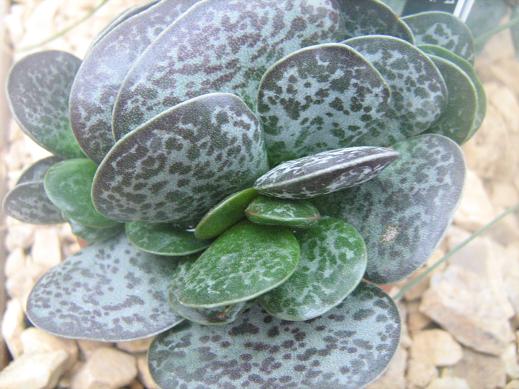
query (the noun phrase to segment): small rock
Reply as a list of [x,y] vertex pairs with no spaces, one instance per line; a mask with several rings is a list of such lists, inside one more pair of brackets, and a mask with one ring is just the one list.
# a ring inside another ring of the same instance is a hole
[[128,388],[131,389],[145,389],[143,385],[138,381],[133,381],[129,386]]
[[67,370],[63,375],[59,381],[58,387],[61,389],[68,388],[72,387],[71,386],[72,377],[82,368],[85,362],[81,361],[77,361],[72,368],[68,369]]
[[5,267],[5,274],[8,278],[23,270],[26,264],[26,256],[23,249],[19,248],[10,253],[6,258]]
[[420,303],[419,301],[414,301],[407,304],[408,313],[407,320],[408,329],[412,333],[423,330],[432,323],[430,318],[419,311],[419,307]]
[[[18,224],[20,222],[16,221],[17,224],[11,225],[9,225],[8,231],[6,236],[5,245],[8,251],[10,252],[14,251],[19,248],[25,249],[30,247],[32,245],[34,238],[34,233],[35,227],[31,225],[27,224]],[[7,218],[8,222],[11,218]]]
[[7,304],[2,323],[2,336],[12,356],[15,358],[21,355],[23,351],[23,346],[21,340],[21,335],[25,327],[24,312],[21,303],[17,299],[12,299]]
[[37,328],[33,327],[23,331],[21,335],[21,339],[24,354],[35,354],[62,350],[68,353],[67,369],[71,368],[76,363],[78,355],[78,348],[75,341],[56,337]]
[[509,181],[500,182],[501,181],[492,182],[489,191],[492,203],[494,207],[501,208],[508,208],[514,206],[519,200],[519,193],[515,186],[511,185]]
[[23,355],[15,360],[0,373],[0,389],[54,389],[61,375],[64,373],[68,356],[66,352],[62,350],[52,352],[36,354]]
[[500,358],[485,354],[479,353],[468,348],[464,348],[462,360],[456,365],[451,370],[453,376],[459,377],[465,379],[472,389],[492,389],[505,387],[506,381],[506,375],[505,368]]
[[[137,357],[137,362],[139,379],[144,385],[148,389],[160,389],[158,385],[155,382],[149,370],[147,359],[147,355],[141,355]],[[396,354],[394,358],[397,358]]]
[[436,329],[432,329],[415,333],[413,337],[413,342],[411,348],[411,358],[422,361],[427,361],[436,366],[448,366],[455,365],[462,357],[462,348],[447,331]]
[[111,343],[107,343],[95,341],[82,340],[78,340],[77,343],[81,352],[82,356],[83,354],[84,359],[89,359],[92,354],[92,353],[98,349],[102,348],[111,347],[112,345]]
[[519,379],[519,364],[517,350],[517,346],[515,343],[511,343],[504,352],[501,356],[501,358],[505,366],[506,372],[508,377],[512,379]]
[[408,365],[407,376],[408,384],[410,389],[417,388],[421,388],[426,387],[430,383],[436,378],[438,377],[438,372],[434,365],[427,361],[422,361],[411,358]]
[[512,380],[514,381],[510,381],[505,387],[505,389],[519,389],[519,380]]
[[34,242],[31,252],[34,263],[43,267],[47,270],[57,265],[61,262],[61,246],[59,237],[56,228],[38,228],[35,233]]
[[132,353],[138,353],[147,352],[148,349],[150,345],[154,338],[150,338],[133,341],[125,342],[118,342],[116,345],[118,348],[124,351]]
[[25,311],[26,302],[27,298],[36,282],[46,271],[46,269],[39,265],[35,264],[29,259],[28,259],[24,268],[17,271],[17,272],[7,279],[5,286],[9,296],[15,299],[19,299],[22,303]]
[[441,377],[443,378],[438,378],[433,381],[428,385],[426,389],[471,389],[466,381],[463,379],[455,377]]
[[120,388],[130,384],[136,378],[137,374],[136,360],[133,356],[118,350],[111,348],[99,348],[93,352],[85,364],[73,377],[71,383],[71,388],[74,389]]
[[[403,347],[399,347],[387,369],[385,373],[376,381],[370,385],[367,386],[366,389],[405,389],[406,387],[405,374],[407,362],[407,351]],[[146,381],[142,380],[143,383],[147,386]],[[153,389],[158,388],[156,385]]]

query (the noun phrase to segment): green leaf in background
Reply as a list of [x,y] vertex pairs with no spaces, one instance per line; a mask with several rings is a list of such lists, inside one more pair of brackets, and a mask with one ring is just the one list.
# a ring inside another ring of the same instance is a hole
[[10,71],[7,82],[7,99],[14,117],[24,132],[38,144],[55,155],[66,158],[76,158],[83,157],[83,153],[72,132],[69,119],[69,96],[73,81],[81,62],[78,58],[68,53],[60,51],[42,51],[30,55],[17,62]]
[[253,199],[257,197],[257,192],[254,188],[249,188],[231,195],[223,200],[209,211],[201,220],[196,227],[195,232],[195,236],[200,239],[213,239],[220,235],[229,228],[241,220],[245,217],[244,211]]
[[378,35],[354,38],[344,42],[362,54],[383,76],[390,88],[391,96],[386,115],[373,126],[363,140],[365,145],[389,145],[401,140],[423,133],[435,122],[439,119],[447,104],[447,88],[441,74],[431,59],[417,48],[405,41],[391,37]]
[[376,286],[362,283],[344,302],[321,317],[307,322],[286,322],[273,318],[256,306],[246,310],[233,324],[223,327],[210,327],[187,323],[157,337],[151,346],[148,357],[151,374],[159,386],[166,388],[189,386],[216,389],[229,387],[314,388],[360,388],[365,386],[383,373],[397,349],[400,338],[401,320],[396,306],[392,299]]
[[285,199],[307,199],[335,192],[345,188],[361,184],[372,179],[396,159],[398,158],[398,153],[390,149],[378,147],[356,147],[327,151],[295,160],[282,163],[258,179],[255,184],[255,188],[262,194]]
[[362,235],[366,243],[369,258],[366,276],[368,280],[378,283],[394,283],[409,275],[425,262],[436,247],[450,223],[461,196],[465,175],[465,166],[461,150],[457,144],[444,136],[433,134],[426,134],[395,144],[394,148],[401,157],[374,179],[360,186],[319,198],[314,202],[322,214],[343,219],[354,226]]
[[188,307],[201,308],[211,308],[229,305],[252,299],[276,287],[287,280],[296,269],[300,256],[300,250],[298,242],[288,228],[279,227],[261,226],[244,221],[233,227],[220,236],[201,256],[193,265],[185,279],[184,287],[179,297],[180,303]]
[[329,218],[323,218],[315,225],[304,231],[298,232],[297,237],[301,245],[301,260],[296,270],[286,283],[259,297],[259,302],[267,312],[280,319],[294,321],[303,321],[312,319],[322,315],[330,310],[344,300],[360,283],[364,275],[367,263],[366,246],[361,236],[356,229],[342,220]]
[[[476,40],[479,40],[481,36],[484,36],[496,28],[507,14],[509,10],[509,5],[507,1],[499,0],[476,0],[472,8],[466,23]],[[482,49],[490,37],[490,36],[480,44],[476,45],[478,51]]]
[[91,197],[91,193],[92,183],[97,167],[91,160],[85,159],[73,159],[61,162],[51,167],[47,172],[44,180],[45,190],[52,203],[62,211],[67,219],[71,219],[87,227],[102,228],[114,227],[118,223],[105,217],[94,208]]
[[258,196],[248,207],[245,212],[246,216],[250,221],[258,224],[286,226],[296,228],[308,228],[317,222],[320,218],[320,214],[317,208],[313,204],[308,201],[298,201],[284,200],[262,196]]
[[438,121],[427,132],[440,134],[448,137],[461,145],[468,140],[477,124],[478,116],[478,102],[477,91],[474,84],[466,73],[461,68],[450,61],[434,55],[430,55],[440,70],[448,87],[449,100],[446,109]]
[[444,12],[430,11],[407,16],[401,19],[410,27],[414,34],[417,45],[429,44],[438,45],[452,51],[462,57],[473,63],[475,56],[474,42],[472,34],[469,28],[458,18],[448,13]]
[[112,227],[102,228],[98,228],[85,226],[73,220],[69,219],[68,222],[70,225],[73,234],[77,237],[85,241],[89,244],[92,244],[105,241],[111,239],[115,237],[124,231],[124,224],[118,224]]
[[258,108],[264,131],[270,161],[274,165],[284,161],[295,159],[327,150],[359,144],[374,123],[384,117],[390,93],[387,85],[379,72],[358,53],[346,45],[338,44],[325,44],[306,48],[292,53],[272,66],[263,76],[259,89]]
[[36,326],[52,334],[66,338],[83,339],[110,342],[135,340],[150,337],[172,328],[183,320],[171,310],[168,303],[167,290],[173,272],[177,266],[174,260],[141,252],[132,246],[123,233],[117,237],[85,248],[45,274],[37,283],[28,298],[27,313],[29,320]]
[[126,223],[126,234],[130,242],[135,245],[138,249],[152,254],[170,256],[184,256],[196,253],[202,251],[210,245],[210,242],[197,239],[192,232],[177,229],[168,224],[151,224],[138,222]]
[[260,124],[252,111],[237,96],[223,93],[215,93],[192,99],[166,111],[119,141],[103,161],[98,170],[94,181],[93,196],[95,207],[108,217],[126,222],[137,221],[153,223],[170,223],[181,229],[193,228],[199,221],[201,217],[220,201],[230,194],[251,186],[256,178],[268,169],[267,157]]
[[24,170],[20,176],[16,184],[17,185],[23,184],[31,182],[42,182],[46,173],[50,167],[56,164],[62,159],[52,156],[40,160],[34,163]]

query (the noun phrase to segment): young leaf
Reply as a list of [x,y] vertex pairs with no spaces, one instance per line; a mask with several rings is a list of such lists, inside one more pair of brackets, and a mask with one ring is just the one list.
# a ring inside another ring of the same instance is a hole
[[170,310],[167,299],[167,289],[170,282],[170,276],[177,266],[174,260],[141,252],[136,249],[129,243],[123,233],[117,237],[105,242],[89,246],[51,270],[39,280],[30,294],[27,305],[27,314],[30,321],[36,326],[46,331],[61,337],[112,342],[133,340],[149,337],[170,329],[183,320]]
[[124,231],[124,224],[118,224],[112,227],[102,228],[91,227],[85,226],[69,218],[68,222],[74,235],[90,244],[101,242],[111,239],[117,236]]
[[73,159],[61,162],[51,167],[46,174],[44,182],[45,190],[52,203],[62,211],[67,219],[72,219],[85,226],[97,228],[115,227],[118,223],[105,217],[96,210],[92,204],[91,193],[92,183],[97,167],[91,160],[85,159]]
[[404,17],[402,19],[411,29],[414,34],[417,45],[429,44],[438,45],[452,51],[462,57],[473,63],[475,55],[473,36],[469,28],[458,18],[448,13],[444,12],[431,11],[429,12],[424,12]]
[[409,275],[423,264],[429,257],[442,237],[451,220],[461,195],[465,174],[465,166],[461,150],[454,142],[444,136],[433,134],[426,134],[395,144],[394,149],[400,153],[400,158],[387,168],[376,178],[360,186],[317,199],[315,203],[323,214],[344,219],[357,228],[365,240],[369,258],[366,276],[370,281],[378,283],[393,283]]
[[254,188],[249,188],[231,195],[223,200],[209,211],[196,226],[195,235],[198,239],[212,239],[217,237],[229,228],[245,217],[244,212],[247,207],[253,199],[257,197],[257,192]]
[[40,160],[34,163],[25,170],[23,171],[16,184],[17,185],[33,182],[42,182],[46,173],[50,167],[56,164],[62,159],[52,156]]
[[253,112],[235,95],[216,93],[192,99],[168,110],[126,136],[117,143],[100,165],[94,181],[93,196],[95,207],[108,217],[126,222],[135,221],[154,223],[169,223],[183,229],[192,228],[207,211],[227,195],[251,185],[255,179],[267,170],[267,158],[261,128]]
[[179,300],[182,305],[197,308],[211,308],[224,306],[250,300],[276,287],[286,281],[295,270],[299,261],[300,253],[299,245],[293,234],[287,228],[277,227],[261,226],[244,221],[233,227],[220,236],[201,256],[192,266],[186,278]]
[[301,260],[296,270],[287,282],[260,297],[259,302],[267,312],[280,319],[294,321],[305,321],[323,315],[344,300],[360,283],[365,272],[367,263],[366,246],[360,234],[350,225],[339,219],[324,218],[308,229],[297,234],[297,238],[301,245]]
[[345,301],[322,317],[306,322],[287,322],[272,318],[257,306],[248,309],[231,325],[224,327],[208,327],[187,323],[157,337],[151,346],[148,356],[150,371],[157,384],[164,388],[189,386],[206,388],[245,387],[343,388],[358,388],[363,387],[378,377],[386,368],[397,349],[400,337],[401,323],[397,307],[390,297],[375,286],[363,283]]
[[275,225],[297,228],[307,228],[315,224],[320,218],[320,212],[308,201],[292,201],[276,199],[263,196],[258,196],[248,207],[245,212],[248,219],[256,224]]
[[302,47],[344,39],[345,31],[341,23],[340,12],[335,2],[319,0],[294,0],[290,1],[266,0],[259,2],[247,0],[206,0],[195,5],[160,35],[147,49],[131,68],[122,85],[115,104],[113,124],[117,139],[167,109],[193,97],[216,92],[227,92],[240,95],[250,107],[254,107],[260,78],[271,64],[292,52]]
[[372,179],[396,159],[398,158],[398,153],[390,149],[378,147],[355,147],[328,151],[295,160],[282,163],[258,179],[255,184],[255,188],[261,193],[269,196],[287,199],[307,199],[335,192],[345,188],[361,184]]
[[441,74],[430,58],[418,49],[407,42],[399,39],[386,36],[368,36],[349,39],[345,43],[361,53],[383,76],[392,91],[386,115],[373,126],[370,131],[362,140],[365,145],[389,145],[401,140],[423,133],[435,122],[439,119],[447,104],[447,88]]
[[264,131],[270,161],[274,165],[284,161],[295,159],[323,151],[359,144],[364,136],[370,132],[370,127],[384,116],[390,93],[387,85],[379,72],[358,53],[346,45],[338,44],[326,44],[318,46],[308,47],[293,53],[273,65],[263,76],[259,89],[258,108]]
[[162,1],[137,15],[121,23],[105,35],[88,53],[78,72],[71,91],[70,108],[72,127],[77,138],[87,155],[99,164],[114,144],[114,138],[112,132],[112,113],[114,102],[121,84],[128,71],[135,61],[158,35],[198,0],[167,0]]
[[69,53],[58,51],[42,51],[28,56],[17,62],[11,70],[7,82],[7,98],[13,115],[24,132],[41,146],[56,155],[65,158],[75,158],[82,157],[83,153],[71,130],[68,112],[69,96],[73,80],[82,61]]
[[210,241],[205,241],[195,238],[194,233],[183,230],[176,229],[168,224],[151,224],[136,222],[126,224],[126,234],[130,242],[134,244],[139,249],[146,252],[158,255],[173,256],[184,256],[196,253],[202,251],[210,245]]

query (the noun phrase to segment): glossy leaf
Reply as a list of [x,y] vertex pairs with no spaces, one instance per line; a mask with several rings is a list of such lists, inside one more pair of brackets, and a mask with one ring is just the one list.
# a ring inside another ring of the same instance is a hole
[[195,232],[195,236],[200,239],[213,239],[220,235],[229,228],[241,220],[245,217],[244,211],[253,199],[257,197],[257,192],[254,188],[249,188],[231,195],[223,200],[209,211],[196,226]]
[[60,210],[54,206],[47,196],[44,187],[43,182],[29,182],[18,185],[7,194],[3,202],[3,209],[7,215],[25,223],[38,224],[56,224],[64,222],[62,215]]
[[144,51],[149,44],[167,27],[198,0],[165,0],[121,23],[105,35],[88,53],[75,79],[71,94],[70,111],[73,130],[82,147],[90,158],[99,164],[114,144],[112,129],[112,113],[114,102],[122,82],[134,62]]
[[170,275],[177,268],[174,260],[141,252],[134,248],[127,240],[123,233],[117,237],[103,243],[98,243],[84,249],[47,273],[37,282],[28,299],[27,312],[30,321],[36,326],[50,333],[67,338],[83,339],[113,342],[147,338],[167,330],[178,324],[182,319],[170,310],[167,298],[167,290],[170,280]]
[[378,147],[355,147],[328,151],[296,160],[286,162],[276,167],[258,179],[255,184],[255,188],[262,194],[274,197],[289,199],[305,199],[327,194],[360,184],[372,179],[384,169],[398,157],[398,153],[390,149]]
[[376,378],[385,370],[396,350],[400,339],[401,322],[397,308],[391,298],[375,286],[364,283],[341,304],[322,317],[308,322],[287,322],[272,318],[256,306],[246,310],[233,325],[222,327],[207,327],[187,323],[159,336],[151,345],[148,358],[151,373],[157,384],[164,388],[172,388],[185,386],[202,387],[210,389],[229,387],[245,388],[243,387],[346,388],[356,389],[363,387]]
[[85,159],[74,159],[61,162],[51,167],[48,171],[45,177],[44,183],[47,194],[52,203],[62,211],[67,219],[72,219],[84,226],[102,228],[113,227],[118,223],[103,216],[95,209],[92,203],[91,194],[92,183],[97,167],[91,160]]
[[444,12],[430,11],[432,12],[424,12],[404,17],[402,19],[411,29],[414,34],[417,45],[428,44],[438,45],[447,49],[472,62],[474,61],[475,54],[473,37],[469,28],[458,18],[448,13]]
[[287,282],[260,297],[259,302],[267,312],[280,319],[294,321],[302,321],[309,320],[322,315],[343,301],[360,283],[365,272],[367,263],[366,246],[360,234],[350,225],[339,219],[325,218],[307,230],[298,233],[297,238],[301,245],[301,259],[297,269]]
[[73,220],[68,219],[68,222],[74,235],[90,244],[101,242],[111,239],[121,234],[124,230],[124,224],[118,224],[112,227],[104,228],[98,228],[85,226]]
[[46,173],[50,167],[61,161],[62,159],[52,156],[40,160],[30,165],[27,169],[23,171],[18,180],[16,185],[32,182],[42,182]]
[[202,251],[210,245],[210,241],[203,241],[195,238],[194,233],[183,230],[176,229],[168,224],[151,224],[136,222],[126,224],[126,234],[129,240],[139,249],[146,252],[158,255],[173,256],[183,256],[188,255]]
[[316,203],[322,214],[342,218],[353,225],[361,234],[366,242],[369,258],[366,276],[368,280],[378,283],[393,283],[409,275],[424,263],[436,247],[450,223],[460,198],[464,182],[465,168],[462,152],[454,142],[444,136],[433,134],[426,134],[395,144],[394,149],[400,153],[400,158],[387,168],[376,178],[360,186],[317,199]]
[[320,218],[320,212],[308,201],[293,201],[277,199],[263,196],[258,196],[248,207],[245,212],[248,219],[254,223],[268,225],[277,225],[298,228],[307,228],[315,224]]
[[258,98],[258,110],[263,126],[270,161],[275,165],[287,160],[294,159],[324,151],[362,143],[363,137],[370,133],[370,127],[384,116],[390,92],[380,73],[357,52],[342,44],[327,44],[303,49],[293,53],[276,63],[266,72],[261,81]]
[[448,87],[449,100],[446,109],[438,121],[428,132],[435,133],[447,136],[461,145],[470,137],[477,123],[478,117],[478,108],[479,104],[477,95],[477,91],[474,84],[469,77],[460,67],[449,61],[437,56],[430,55],[442,73]]
[[100,165],[94,182],[93,197],[97,209],[108,217],[126,222],[137,221],[156,223],[170,223],[179,228],[186,229],[195,226],[203,215],[227,195],[252,185],[255,179],[267,170],[267,159],[261,129],[256,117],[238,97],[228,94],[212,94],[199,97],[179,105],[163,113],[119,141]]
[[363,55],[382,75],[390,87],[391,95],[386,115],[373,126],[370,131],[363,139],[364,145],[389,145],[401,140],[423,133],[435,122],[439,119],[447,104],[447,88],[441,74],[430,58],[418,49],[407,42],[395,38],[384,36],[369,36],[350,39],[345,42]]
[[60,51],[42,51],[28,56],[17,62],[11,70],[7,82],[7,98],[12,114],[24,132],[42,147],[58,156],[68,158],[76,158],[84,156],[71,130],[68,112],[69,97],[72,84],[81,62],[78,58],[68,53]]
[[132,67],[121,87],[114,109],[114,132],[117,139],[167,109],[194,97],[215,92],[227,92],[240,95],[250,107],[254,107],[260,78],[271,64],[302,47],[344,39],[345,33],[336,3],[328,0],[295,0],[291,1],[267,0],[256,1],[244,0],[208,0],[195,5],[154,41]]
[[179,297],[179,302],[185,306],[199,308],[211,308],[229,305],[252,299],[276,287],[288,279],[295,269],[299,261],[300,253],[299,245],[293,234],[287,228],[262,226],[246,222],[242,222],[224,233],[209,247],[193,265],[186,277],[183,289]]

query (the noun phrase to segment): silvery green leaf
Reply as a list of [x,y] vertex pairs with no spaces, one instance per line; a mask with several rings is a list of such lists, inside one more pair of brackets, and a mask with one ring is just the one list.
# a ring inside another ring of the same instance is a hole
[[83,153],[71,129],[68,112],[69,97],[72,83],[82,61],[71,54],[60,51],[41,51],[27,56],[16,63],[10,71],[7,82],[7,98],[12,114],[24,132],[42,147],[58,156],[66,158],[75,158],[82,157]]
[[[405,5],[405,4],[407,0],[382,0],[382,2],[389,6],[397,15],[400,15],[404,9]],[[490,0],[492,1],[494,0]]]
[[461,150],[456,143],[443,136],[434,134],[425,134],[393,145],[401,157],[374,179],[360,186],[319,198],[315,202],[322,214],[344,219],[358,229],[366,242],[368,253],[367,280],[378,283],[393,283],[409,275],[424,263],[436,247],[450,223],[460,198],[464,182],[465,166]]
[[118,224],[112,227],[102,228],[91,227],[85,226],[71,219],[68,219],[68,222],[71,228],[72,233],[77,237],[85,241],[89,244],[93,244],[98,242],[102,242],[113,238],[121,234],[124,230],[124,224]]
[[103,161],[98,170],[93,184],[93,198],[96,208],[107,217],[125,222],[136,221],[155,223],[169,223],[184,229],[193,228],[202,216],[227,195],[251,186],[255,179],[267,170],[267,158],[261,128],[253,112],[235,95],[216,93],[198,97],[169,109],[126,136],[118,142]]
[[61,159],[57,157],[52,156],[40,160],[34,163],[22,172],[16,184],[17,185],[32,182],[42,182],[46,173],[50,167],[57,163],[61,161]]
[[113,239],[87,247],[48,272],[37,282],[28,299],[27,306],[27,314],[30,321],[36,326],[50,333],[66,338],[83,339],[112,342],[147,338],[170,329],[183,320],[169,309],[167,294],[171,274],[177,266],[174,259],[147,254],[137,250],[129,243],[124,233]]
[[374,285],[362,283],[344,302],[321,317],[307,322],[287,322],[273,318],[256,306],[246,310],[233,324],[223,327],[210,327],[187,323],[157,337],[151,346],[148,357],[151,374],[159,386],[165,389],[181,387],[201,387],[209,389],[257,387],[274,388],[336,388],[357,389],[365,386],[382,374],[394,355],[400,339],[401,323],[397,307],[390,297]]
[[372,126],[384,117],[390,93],[388,86],[378,71],[357,52],[348,46],[340,44],[325,44],[306,48],[293,53],[276,63],[264,74],[259,88],[258,101],[258,110],[263,127],[270,161],[274,165],[284,161],[295,159],[328,150],[355,145],[364,145],[363,138],[370,135]]

